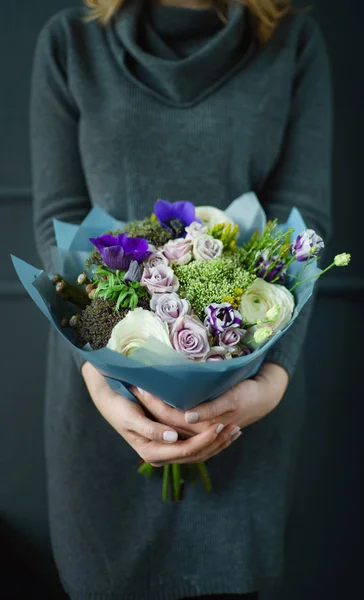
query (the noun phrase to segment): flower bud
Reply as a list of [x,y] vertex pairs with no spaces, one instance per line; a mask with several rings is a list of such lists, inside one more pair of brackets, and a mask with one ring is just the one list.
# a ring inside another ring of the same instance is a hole
[[266,314],[266,318],[268,322],[273,322],[277,321],[280,312],[280,308],[279,304],[276,304],[268,310]]
[[77,282],[80,286],[81,285],[88,283],[89,283],[88,277],[87,277],[86,273],[82,273],[78,276],[77,281]]
[[272,335],[273,332],[272,332],[271,328],[267,327],[261,327],[263,328],[258,328],[254,333],[254,340],[257,344],[261,344],[268,340]]
[[351,259],[351,255],[347,253],[341,253],[343,254],[336,255],[334,259],[335,266],[340,267],[348,266],[348,263],[349,265]]

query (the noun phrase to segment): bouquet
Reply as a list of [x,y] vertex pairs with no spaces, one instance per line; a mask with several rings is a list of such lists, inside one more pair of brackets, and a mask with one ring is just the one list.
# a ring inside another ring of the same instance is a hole
[[[156,201],[152,214],[144,219],[127,223],[117,221],[99,208],[93,208],[80,226],[54,221],[57,246],[53,251],[54,274],[45,273],[14,257],[13,262],[19,277],[29,294],[50,321],[77,351],[106,377],[112,388],[135,401],[128,387],[135,385],[155,395],[176,408],[187,410],[204,401],[214,399],[239,382],[257,373],[268,351],[290,327],[311,295],[315,280],[334,266],[346,266],[350,260],[350,254],[339,254],[323,272],[316,265],[325,242],[312,230],[307,229],[298,209],[293,208],[287,222],[267,221],[263,209],[254,193],[249,193],[235,200],[225,212],[211,206],[196,207],[190,202]],[[164,468],[163,499],[168,500],[171,481],[175,499],[180,499],[185,477],[179,465]],[[192,483],[200,475],[206,489],[213,488],[206,467],[203,462],[188,469]],[[150,464],[141,463],[139,472],[151,477],[156,470]]]

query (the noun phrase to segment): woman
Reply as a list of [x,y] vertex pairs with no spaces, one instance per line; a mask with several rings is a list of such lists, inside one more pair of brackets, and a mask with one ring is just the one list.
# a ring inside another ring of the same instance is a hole
[[[46,269],[52,272],[53,217],[78,224],[95,203],[121,220],[144,217],[160,195],[171,200],[188,199],[198,205],[211,204],[223,208],[245,191],[255,190],[269,216],[285,219],[293,205],[300,209],[308,225],[326,239],[330,215],[331,91],[327,54],[320,30],[311,17],[291,11],[289,0],[249,0],[216,2],[205,0],[86,0],[91,12],[84,8],[67,9],[54,16],[44,27],[38,39],[32,80],[31,133],[36,241]],[[184,415],[138,389],[139,407],[114,393],[90,363],[80,364],[53,333],[50,345],[45,426],[52,544],[63,585],[72,599],[170,600],[211,595],[244,597],[278,584],[282,575],[285,528],[304,411],[304,374],[300,353],[309,317],[309,307],[271,352],[257,377],[236,386],[221,398]],[[216,490],[209,496],[201,488],[188,487],[182,504],[163,503],[160,499],[160,478],[147,482],[135,472],[139,456],[157,465],[207,460]]]

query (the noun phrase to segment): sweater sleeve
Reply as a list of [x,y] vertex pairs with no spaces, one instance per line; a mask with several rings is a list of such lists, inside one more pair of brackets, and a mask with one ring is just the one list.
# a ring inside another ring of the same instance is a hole
[[[296,70],[292,85],[291,110],[279,159],[260,193],[260,197],[269,218],[277,218],[281,221],[286,221],[290,211],[294,205],[300,210],[308,228],[314,229],[327,242],[331,228],[331,173],[332,151],[332,95],[330,65],[324,40],[318,25],[310,18],[306,18],[296,58]],[[300,356],[314,302],[314,295],[289,330],[267,354],[266,360],[280,364],[292,376]]]
[[[34,57],[31,84],[30,113],[30,141],[33,201],[33,221],[36,245],[45,270],[52,273],[51,247],[56,245],[53,224],[53,218],[76,224],[81,222],[91,208],[79,151],[78,138],[79,111],[68,86],[66,66],[67,56],[65,39],[62,40],[62,28],[56,15],[42,29],[37,41]],[[74,349],[73,353],[79,369],[84,361]]]

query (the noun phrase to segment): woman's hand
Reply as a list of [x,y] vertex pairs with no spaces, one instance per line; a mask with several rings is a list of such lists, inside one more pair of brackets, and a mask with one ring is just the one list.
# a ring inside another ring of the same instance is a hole
[[225,425],[234,423],[241,429],[259,420],[274,410],[280,402],[287,388],[289,381],[288,374],[284,368],[274,363],[265,362],[255,378],[246,380],[240,383],[214,401],[202,404],[184,414],[186,423],[208,423],[217,419]]
[[203,462],[220,452],[232,443],[232,439],[230,435],[233,426],[225,427],[218,422],[212,421],[205,426],[201,432],[185,440],[179,440],[176,429],[166,424],[154,422],[147,417],[141,407],[111,389],[104,377],[87,361],[82,367],[82,374],[92,399],[96,407],[109,424],[128,442],[144,461],[156,466],[174,463],[192,463]]

